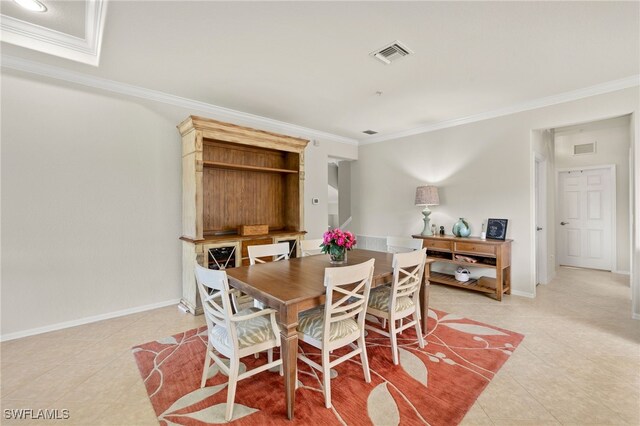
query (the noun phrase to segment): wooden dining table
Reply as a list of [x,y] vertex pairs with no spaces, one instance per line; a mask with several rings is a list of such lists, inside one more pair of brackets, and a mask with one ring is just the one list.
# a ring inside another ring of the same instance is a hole
[[[375,264],[372,287],[392,282],[392,264],[393,254],[367,250],[355,249],[348,252],[347,264],[332,266],[328,255],[317,255],[276,262],[227,269],[229,284],[268,306],[278,311],[278,318],[281,328],[281,355],[283,362],[287,418],[294,419],[294,412],[298,341],[297,331],[298,313],[322,305],[325,298],[324,274],[326,268],[358,264],[374,258]],[[424,279],[420,295],[423,333],[426,332],[427,319],[426,310],[428,306],[428,279]]]

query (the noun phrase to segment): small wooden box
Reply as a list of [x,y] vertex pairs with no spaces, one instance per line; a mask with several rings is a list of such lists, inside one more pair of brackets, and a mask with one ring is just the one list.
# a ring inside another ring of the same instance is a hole
[[269,233],[268,225],[243,225],[239,226],[238,230],[238,234],[242,236],[264,235]]

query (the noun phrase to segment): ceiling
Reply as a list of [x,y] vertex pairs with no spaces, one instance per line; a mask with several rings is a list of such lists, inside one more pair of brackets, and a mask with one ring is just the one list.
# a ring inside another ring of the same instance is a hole
[[[373,129],[383,136],[488,112],[629,77],[640,75],[640,2],[186,2],[148,1],[110,1],[106,10],[98,67],[2,42],[2,54],[27,59],[92,76],[104,78],[367,142],[364,130]],[[92,15],[85,12],[94,2],[41,1],[61,13],[33,15],[33,23],[78,36]],[[368,54],[397,39],[405,44],[415,53],[385,66]],[[10,0],[2,0],[2,14],[28,21],[30,16],[17,10]]]

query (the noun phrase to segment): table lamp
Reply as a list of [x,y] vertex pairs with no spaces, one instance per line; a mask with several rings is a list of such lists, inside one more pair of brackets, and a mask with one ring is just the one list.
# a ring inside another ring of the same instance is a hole
[[422,212],[424,219],[424,228],[421,235],[424,236],[432,236],[433,234],[430,228],[430,218],[431,210],[429,210],[429,206],[439,205],[439,199],[437,187],[429,185],[424,186],[419,186],[416,190],[415,205],[426,206]]

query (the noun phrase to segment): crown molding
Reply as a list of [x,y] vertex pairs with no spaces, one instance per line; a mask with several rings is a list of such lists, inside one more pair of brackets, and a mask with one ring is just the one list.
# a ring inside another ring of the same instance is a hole
[[382,142],[434,131],[485,120],[564,103],[589,97],[608,93],[628,88],[635,87],[640,85],[640,75],[634,75],[629,77],[600,84],[572,91],[524,102],[500,109],[486,112],[456,119],[439,122],[385,135],[381,135],[359,140],[359,145],[364,145]]
[[81,38],[5,15],[0,15],[0,40],[9,43],[55,56],[94,66],[99,66],[100,55],[107,5],[107,0],[87,0],[85,14],[85,37]]
[[93,88],[180,107],[192,111],[204,112],[208,117],[224,121],[241,121],[243,125],[249,125],[294,136],[312,139],[318,139],[337,142],[352,145],[358,145],[357,140],[265,117],[230,109],[199,101],[189,99],[162,92],[68,70],[62,68],[8,55],[2,55],[0,63],[3,68],[11,69],[77,84]]

